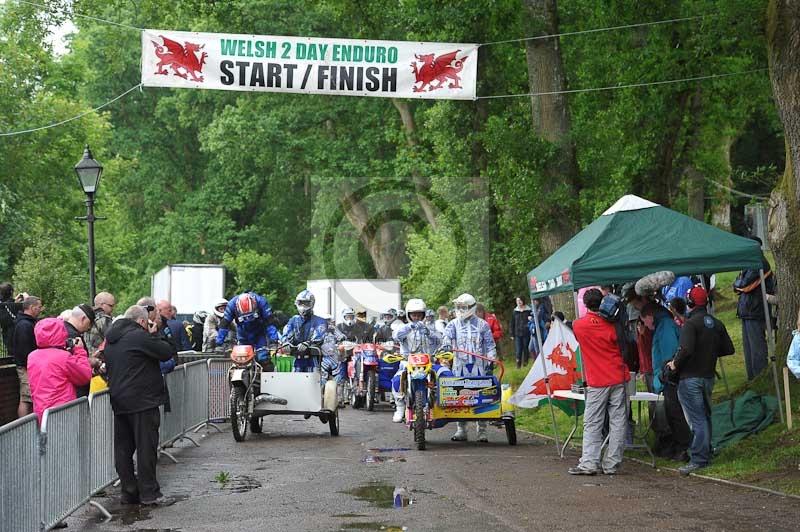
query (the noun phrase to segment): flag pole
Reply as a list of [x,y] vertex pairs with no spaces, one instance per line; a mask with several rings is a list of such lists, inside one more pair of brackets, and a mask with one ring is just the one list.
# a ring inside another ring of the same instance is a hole
[[[541,358],[544,370],[544,379],[551,417],[555,442],[557,452],[561,457],[561,452],[557,427],[553,403],[553,399],[549,379],[546,357],[543,351],[543,346],[542,337],[539,325],[538,316],[538,309],[536,299],[532,299],[534,325],[537,343],[539,347],[539,358]],[[536,362],[534,359],[532,369]]]

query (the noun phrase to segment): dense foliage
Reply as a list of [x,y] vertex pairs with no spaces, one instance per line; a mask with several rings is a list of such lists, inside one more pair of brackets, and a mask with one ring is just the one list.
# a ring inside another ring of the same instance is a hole
[[[412,102],[362,98],[154,89],[133,92],[102,111],[56,128],[0,140],[0,278],[14,278],[19,288],[42,294],[54,313],[85,292],[85,228],[72,218],[82,213],[83,195],[71,170],[87,141],[105,167],[96,212],[108,219],[97,224],[98,289],[112,290],[127,304],[149,290],[149,276],[166,263],[226,263],[231,291],[246,288],[262,290],[284,309],[307,278],[401,276],[406,297],[421,296],[435,306],[467,289],[496,308],[510,307],[514,294],[525,292],[525,274],[540,258],[538,233],[543,205],[564,200],[541,186],[554,148],[533,133],[529,97],[488,99],[471,102]],[[469,3],[404,0],[290,2],[283,0],[190,1],[178,0],[48,2],[48,10],[8,0],[0,9],[0,131],[11,131],[58,121],[97,106],[139,83],[140,35],[134,30],[77,17],[68,53],[56,57],[46,39],[49,30],[64,20],[61,7],[137,27],[236,33],[484,43],[524,37],[530,26],[519,0],[477,0]],[[579,174],[578,226],[585,224],[624,193],[636,193],[686,212],[697,193],[709,221],[719,205],[732,201],[734,229],[741,231],[742,199],[729,196],[718,184],[761,194],[768,193],[783,165],[782,139],[766,71],[697,82],[571,94],[568,99]],[[693,77],[765,67],[764,2],[753,0],[705,0],[670,2],[564,0],[557,7],[561,32],[703,15],[690,21],[562,37],[560,42],[568,88],[577,89]],[[482,95],[525,94],[529,89],[522,42],[481,47],[478,92]]]

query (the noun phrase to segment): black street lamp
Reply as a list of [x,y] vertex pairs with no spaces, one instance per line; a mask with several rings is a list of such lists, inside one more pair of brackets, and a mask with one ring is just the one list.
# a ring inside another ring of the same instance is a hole
[[90,296],[89,301],[92,305],[96,294],[95,271],[94,230],[94,221],[100,218],[96,218],[93,211],[94,197],[98,187],[103,168],[98,162],[93,159],[89,146],[86,145],[83,157],[74,167],[76,173],[80,184],[87,197],[85,202],[87,209],[87,215],[84,217],[76,217],[77,220],[86,220],[88,229],[88,240]]

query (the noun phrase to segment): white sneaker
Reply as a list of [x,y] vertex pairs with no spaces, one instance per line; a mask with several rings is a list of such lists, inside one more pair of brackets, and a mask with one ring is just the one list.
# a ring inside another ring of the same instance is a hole
[[397,400],[395,404],[395,411],[392,420],[395,423],[400,423],[404,421],[405,413],[405,406],[404,401]]
[[477,441],[480,442],[488,442],[488,438],[485,427],[479,427],[477,433]]
[[465,424],[461,422],[457,422],[457,429],[455,433],[451,438],[451,441],[467,441],[467,434]]

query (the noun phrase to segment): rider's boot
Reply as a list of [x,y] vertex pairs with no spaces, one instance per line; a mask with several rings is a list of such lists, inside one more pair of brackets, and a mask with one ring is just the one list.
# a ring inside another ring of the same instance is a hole
[[456,422],[457,428],[455,434],[451,437],[451,441],[466,441],[467,439],[466,422]]
[[486,430],[487,425],[487,421],[479,421],[475,424],[477,424],[477,442],[488,442],[488,438]]
[[399,398],[395,397],[395,411],[392,420],[395,423],[399,423],[403,422],[405,414],[405,409],[406,407],[404,398]]

